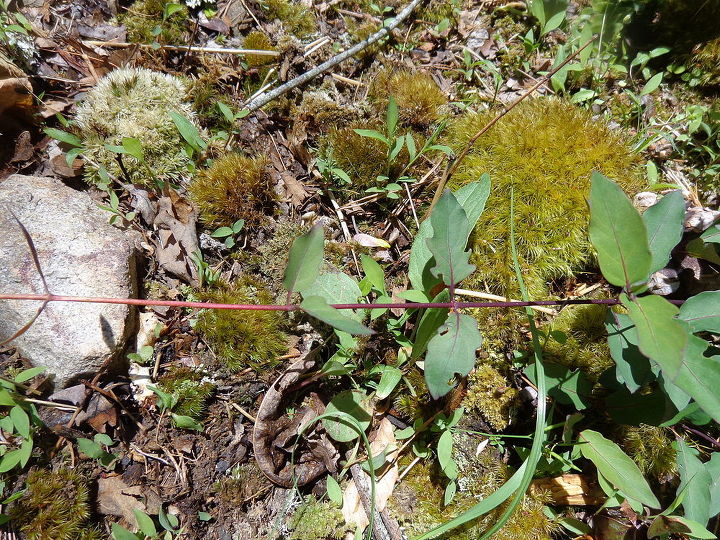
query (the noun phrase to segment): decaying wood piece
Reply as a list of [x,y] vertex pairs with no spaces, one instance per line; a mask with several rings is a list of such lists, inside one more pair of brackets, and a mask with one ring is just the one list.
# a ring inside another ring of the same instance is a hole
[[567,474],[557,477],[537,479],[533,481],[530,488],[533,493],[542,490],[550,493],[552,500],[552,504],[560,506],[593,506],[602,504],[607,497],[597,483],[587,477],[587,475],[575,474]]
[[[309,450],[303,453],[298,449],[295,453],[295,464],[290,463],[290,449],[295,442],[299,429],[304,425],[324,412],[324,406],[317,396],[311,395],[310,400],[312,405],[299,410],[291,419],[285,412],[285,394],[300,381],[301,377],[316,366],[319,348],[310,351],[306,356],[292,364],[268,389],[258,411],[253,434],[253,447],[255,458],[260,469],[273,483],[288,488],[294,485],[301,486],[313,481],[329,470],[333,472],[336,451],[324,434],[307,443]],[[302,436],[306,440],[313,430],[309,430]]]

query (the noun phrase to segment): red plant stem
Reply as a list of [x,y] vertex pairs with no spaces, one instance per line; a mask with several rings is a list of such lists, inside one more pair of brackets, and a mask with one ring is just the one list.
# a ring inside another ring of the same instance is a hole
[[[230,304],[160,300],[69,296],[49,294],[0,294],[0,300],[14,300],[60,302],[98,303],[149,306],[157,306],[211,309],[274,311],[293,311],[303,309],[297,304]],[[365,303],[331,304],[335,309],[415,309],[438,308],[454,309],[461,308],[501,308],[535,306],[556,306],[598,304],[603,305],[616,305],[621,303],[619,299],[578,299],[570,300],[513,301],[497,302],[447,302],[441,303],[435,302],[421,303],[417,302],[397,303]],[[675,304],[682,304],[683,300],[669,300]]]

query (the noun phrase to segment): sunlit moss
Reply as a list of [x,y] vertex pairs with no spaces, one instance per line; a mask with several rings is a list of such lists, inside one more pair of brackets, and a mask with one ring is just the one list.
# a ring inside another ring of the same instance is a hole
[[245,219],[245,227],[257,227],[267,222],[267,215],[273,211],[273,205],[277,198],[267,167],[267,159],[261,156],[249,157],[234,153],[229,153],[214,161],[209,168],[202,170],[192,182],[188,189],[191,199],[198,205],[201,220],[209,227],[229,226],[239,219]]
[[12,526],[30,540],[92,540],[99,539],[103,536],[96,530],[87,526],[87,520],[90,516],[89,497],[87,483],[80,473],[69,469],[60,469],[56,471],[38,470],[31,471],[28,476],[26,489],[22,497],[12,504],[8,512]]
[[[233,371],[249,367],[256,369],[266,369],[278,363],[277,357],[287,352],[287,338],[284,332],[284,315],[275,311],[205,310],[197,318],[196,328],[207,342],[215,355]],[[244,278],[243,282],[232,285],[224,285],[216,288],[197,291],[199,300],[216,303],[257,304],[270,304],[274,301],[272,294],[257,282]]]
[[[486,209],[475,228],[471,242],[473,251],[472,262],[478,267],[466,286],[482,288],[494,293],[517,298],[519,293],[509,249],[510,197],[514,192],[515,233],[519,260],[526,283],[532,294],[543,290],[548,279],[570,275],[591,260],[592,250],[587,234],[589,213],[586,200],[589,194],[591,172],[596,170],[615,180],[631,192],[642,185],[637,156],[632,151],[624,134],[593,118],[586,112],[559,99],[537,98],[523,102],[479,138],[448,184],[454,189],[477,179],[484,173],[490,173],[492,186]],[[446,141],[458,152],[484,126],[494,117],[494,112],[464,115],[450,127]]]
[[440,108],[447,103],[447,97],[440,89],[428,73],[420,71],[412,71],[407,69],[390,67],[380,70],[374,79],[370,87],[369,96],[376,106],[379,112],[385,113],[390,95],[394,98],[398,107],[399,120],[402,125],[424,129],[438,120],[440,113]]
[[302,38],[316,31],[316,21],[313,12],[296,0],[264,0],[263,3],[266,7],[270,18],[278,19],[289,32],[300,38]]
[[495,429],[500,431],[507,427],[512,417],[512,411],[516,403],[518,391],[498,370],[488,364],[480,364],[468,378],[468,389],[462,405],[470,410],[477,410],[487,422]]
[[677,471],[676,460],[676,452],[673,446],[674,437],[668,428],[640,424],[639,426],[621,426],[619,438],[623,447],[644,474],[651,475],[661,483],[669,481]]
[[[80,136],[86,149],[85,177],[88,182],[96,184],[101,182],[99,170],[102,165],[111,175],[145,186],[154,186],[156,181],[177,179],[186,174],[191,162],[184,150],[184,142],[169,113],[175,110],[193,122],[196,118],[191,106],[185,99],[187,88],[185,82],[179,78],[142,68],[121,68],[113,71],[101,79],[97,85],[89,91],[78,108],[75,120]],[[141,143],[143,151],[143,163],[125,153],[121,156],[123,167],[119,166],[117,154],[107,149],[106,145],[122,146],[123,138],[135,138]]]
[[352,531],[345,524],[341,509],[334,503],[326,500],[319,501],[311,494],[295,511],[290,521],[289,528],[291,532],[289,540],[313,540],[340,539],[344,538],[346,533]]
[[203,381],[203,375],[197,371],[183,366],[174,366],[158,379],[158,386],[164,391],[173,395],[177,402],[172,412],[180,415],[189,416],[197,420],[201,419],[206,407],[206,401],[214,393],[214,385],[207,381]]
[[120,15],[119,20],[127,29],[128,41],[145,44],[157,42],[162,44],[181,45],[185,42],[184,36],[189,18],[187,8],[179,3],[180,9],[171,15],[164,17],[166,2],[162,0],[138,0],[128,8],[127,13]]
[[[265,33],[258,31],[252,31],[245,38],[243,45],[244,49],[271,51],[276,50],[270,39]],[[255,54],[249,54],[244,57],[249,67],[261,66],[276,61],[275,57]]]

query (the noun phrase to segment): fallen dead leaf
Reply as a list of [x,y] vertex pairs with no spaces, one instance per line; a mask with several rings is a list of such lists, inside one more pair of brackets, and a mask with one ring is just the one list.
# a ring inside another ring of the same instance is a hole
[[303,203],[309,194],[305,189],[302,183],[289,171],[283,171],[279,173],[283,183],[286,195],[292,205],[297,206]]
[[137,524],[133,510],[137,509],[149,514],[157,514],[161,507],[162,499],[151,487],[142,485],[128,486],[119,475],[98,479],[97,508],[98,513],[105,515],[110,515],[122,517],[136,528]]
[[[376,480],[375,495],[376,508],[379,513],[384,510],[393,491],[398,477],[399,469],[395,459],[397,452],[397,443],[392,425],[387,418],[383,418],[378,428],[374,433],[370,445],[373,458],[387,449],[386,459],[393,459],[393,464]],[[364,529],[370,522],[365,512],[355,482],[350,480],[344,491],[342,512],[347,525]],[[367,484],[370,485],[370,477],[365,472],[361,472]]]
[[169,273],[189,283],[194,283],[197,279],[197,271],[190,258],[191,253],[199,249],[196,228],[197,214],[189,202],[171,189],[167,189],[165,195],[158,200],[158,212],[153,222],[157,235],[155,255],[159,266]]

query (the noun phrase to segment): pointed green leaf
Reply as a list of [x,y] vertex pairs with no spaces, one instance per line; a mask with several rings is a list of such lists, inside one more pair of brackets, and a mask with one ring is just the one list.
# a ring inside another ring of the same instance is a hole
[[[545,376],[548,395],[556,399],[559,403],[568,405],[572,404],[577,410],[585,409],[588,405],[591,397],[593,384],[583,372],[579,370],[572,371],[566,366],[550,363],[545,364]],[[534,362],[523,371],[535,385],[537,381],[535,366]]]
[[360,129],[354,129],[354,132],[361,136],[376,139],[381,141],[389,146],[391,142],[386,136],[376,130]]
[[477,321],[471,316],[452,311],[448,316],[446,321],[427,345],[427,352],[424,363],[425,379],[430,393],[435,400],[448,393],[452,388],[452,381],[456,374],[462,377],[466,376],[474,367],[476,355],[476,350],[482,345],[482,338],[477,326]]
[[710,491],[710,500],[711,498],[709,513],[711,518],[720,513],[720,452],[714,452],[709,461],[704,464],[709,473],[711,478]]
[[381,266],[372,258],[362,253],[361,258],[361,265],[366,276],[375,289],[379,291],[384,295],[387,295],[384,280],[384,272]]
[[290,250],[283,281],[283,285],[288,292],[288,302],[293,292],[299,292],[313,284],[317,277],[323,260],[324,238],[322,226],[316,225],[309,231],[295,240]]
[[140,537],[136,534],[129,531],[117,523],[113,523],[111,527],[113,539],[116,540],[138,540]]
[[714,534],[706,529],[701,524],[687,518],[678,516],[673,516],[659,515],[653,521],[648,529],[647,534],[647,538],[666,538],[671,534],[675,533],[681,537],[688,537],[700,540],[710,540],[718,538]]
[[15,382],[23,383],[46,371],[47,368],[43,366],[38,366],[24,370],[17,375],[14,379]]
[[616,366],[615,373],[617,381],[624,385],[631,393],[636,391],[642,386],[650,381],[654,376],[652,372],[650,363],[647,357],[641,353],[637,345],[638,341],[637,332],[635,326],[627,315],[615,313],[609,309],[605,324],[608,336],[607,341],[611,356]]
[[[421,291],[428,292],[439,282],[430,272],[431,261],[433,256],[426,244],[426,240],[432,237],[434,233],[431,220],[426,218],[421,224],[418,232],[412,245],[408,272],[410,280],[414,288]],[[457,200],[466,212],[468,223],[467,237],[469,237],[485,207],[486,202],[490,192],[490,176],[484,173],[478,181],[467,184],[454,193]]]
[[317,296],[309,296],[303,300],[300,305],[301,309],[310,315],[338,329],[354,335],[370,335],[375,332],[355,320],[345,316],[338,310],[329,305],[324,298]]
[[580,449],[583,457],[593,462],[602,476],[628,497],[634,499],[651,508],[661,508],[658,500],[637,466],[630,457],[626,455],[618,445],[607,439],[601,434],[592,430],[585,430],[579,434]]
[[[367,430],[371,423],[372,417],[372,408],[370,404],[368,396],[364,394],[361,390],[346,390],[334,396],[326,408],[325,414],[332,415],[337,412],[344,413],[350,416],[363,431]],[[354,440],[360,436],[357,430],[353,428],[347,420],[339,416],[335,417],[330,416],[322,420],[323,425],[330,436],[335,440],[339,442],[348,442]]]
[[710,227],[701,234],[700,238],[706,243],[720,243],[720,224],[715,224]]
[[[308,287],[302,290],[303,297],[318,296],[324,299],[329,304],[357,303],[362,294],[359,285],[353,277],[341,272],[331,272],[321,275]],[[364,315],[362,310],[342,310],[346,315],[361,322]]]
[[380,366],[383,368],[381,377],[376,389],[376,395],[377,399],[385,399],[390,395],[402,378],[403,374],[401,370],[393,366]]
[[188,118],[176,111],[170,111],[169,114],[184,140],[198,152],[207,148],[207,143],[202,138],[197,128]]
[[122,145],[126,153],[134,157],[139,161],[143,161],[144,153],[141,142],[136,138],[128,137],[122,137]]
[[685,202],[682,192],[678,190],[665,195],[658,203],[646,210],[642,217],[647,229],[648,239],[648,244],[652,257],[650,272],[655,272],[665,267],[669,260],[671,251],[679,242],[683,233],[683,225],[685,213]]
[[386,116],[387,130],[390,135],[394,134],[397,126],[398,120],[398,107],[395,98],[391,95],[388,103]]
[[[449,309],[445,308],[438,308],[434,309],[427,309],[424,311],[417,328],[411,354],[411,359],[417,359],[426,351],[429,341],[435,336],[437,331],[446,321]],[[440,303],[449,302],[449,293],[447,289],[443,289],[432,301],[435,303]]]
[[720,334],[720,291],[707,291],[698,294],[690,298],[681,306],[680,311],[679,318],[685,321],[689,324],[690,328],[693,333],[706,331]]
[[433,236],[427,239],[426,243],[435,260],[435,266],[430,269],[432,275],[439,278],[441,275],[445,284],[453,288],[474,271],[476,267],[468,263],[470,252],[466,251],[467,239],[466,232],[469,228],[469,222],[465,211],[450,190],[446,190],[439,200],[430,217],[433,228]]
[[28,414],[18,405],[12,407],[9,414],[14,426],[16,432],[24,438],[27,439],[30,435],[30,422]]
[[599,173],[593,171],[590,204],[591,215],[589,232],[591,241],[597,252],[599,264],[604,277],[612,284],[631,290],[633,285],[646,282],[649,276],[652,259],[648,245],[647,231],[642,218],[619,186]]
[[85,438],[78,438],[76,442],[79,450],[87,456],[91,458],[95,459],[99,458],[105,453],[101,446],[96,442],[92,440]]
[[688,446],[684,440],[680,439],[675,442],[677,453],[676,459],[680,481],[676,493],[678,494],[688,488],[682,503],[685,517],[706,526],[710,516],[710,487],[712,480],[702,461],[697,457],[698,451]]
[[154,537],[157,533],[153,520],[145,513],[138,509],[133,509],[134,514],[140,530],[147,536]]
[[704,355],[709,343],[691,334],[686,348],[681,369],[673,382],[679,388],[685,392],[695,400],[704,412],[711,416],[716,422],[720,422],[720,394],[718,390],[720,386],[720,356],[706,357]]
[[641,352],[660,366],[669,379],[674,380],[682,365],[684,350],[688,340],[688,332],[675,317],[680,310],[664,298],[653,295],[637,298],[632,302],[624,293],[621,297],[622,304],[628,309],[628,313],[636,328],[638,337],[638,345]]
[[338,506],[342,505],[343,499],[343,493],[341,488],[335,478],[328,474],[326,481],[326,488],[329,499]]
[[189,429],[201,432],[204,430],[202,423],[198,422],[191,417],[188,416],[175,414],[174,413],[171,415],[174,425],[177,427],[185,429]]
[[55,128],[44,128],[43,130],[46,135],[59,141],[70,145],[76,147],[82,147],[83,143],[81,139],[75,135]]

